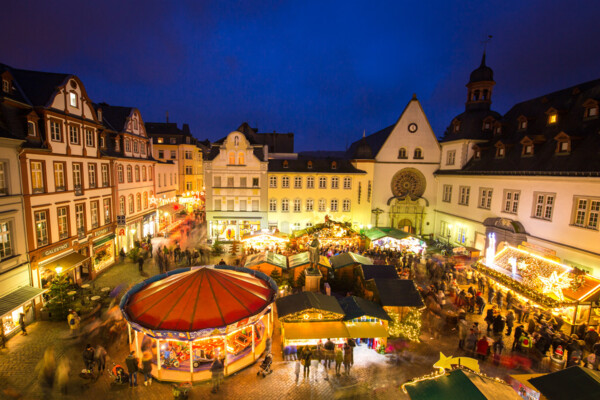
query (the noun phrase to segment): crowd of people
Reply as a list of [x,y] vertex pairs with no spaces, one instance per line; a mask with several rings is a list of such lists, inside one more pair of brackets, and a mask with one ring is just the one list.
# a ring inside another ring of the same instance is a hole
[[335,367],[335,376],[341,377],[341,367],[344,366],[344,375],[349,375],[351,367],[354,363],[354,348],[357,346],[353,339],[349,339],[343,344],[336,345],[329,337],[324,344],[320,339],[316,346],[300,346],[290,345],[284,347],[284,360],[292,361],[296,361],[295,368],[296,383],[298,383],[301,370],[305,380],[310,380],[311,367],[314,370],[313,375],[315,382],[318,378],[318,373],[320,368],[322,368],[326,380],[330,380],[328,371],[331,367]]

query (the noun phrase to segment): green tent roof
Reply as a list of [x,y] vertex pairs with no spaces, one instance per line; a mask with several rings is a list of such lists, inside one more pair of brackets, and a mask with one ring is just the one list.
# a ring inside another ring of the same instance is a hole
[[253,254],[247,257],[246,262],[244,266],[246,268],[251,268],[258,265],[265,263],[270,264],[279,268],[283,270],[287,270],[287,258],[282,255],[268,251],[261,253]]
[[[308,251],[302,252],[288,257],[288,268],[291,269],[306,265],[310,263],[309,253]],[[331,268],[330,264],[326,257],[320,255],[319,265],[327,268]]]
[[499,382],[461,369],[456,369],[438,378],[425,380],[404,385],[410,397],[413,400],[427,400],[434,399],[457,400],[485,400],[489,399],[516,400],[523,400],[508,384]]
[[404,239],[409,237],[413,237],[418,238],[418,236],[404,231],[393,228],[385,227],[375,227],[377,228],[372,228],[364,232],[364,235],[372,241],[387,237],[393,238],[399,240]]
[[373,260],[371,258],[365,257],[355,253],[349,252],[348,253],[344,253],[330,257],[329,261],[330,261],[332,269],[336,270],[353,264],[364,264],[369,265],[373,264]]
[[600,372],[591,370],[577,366],[573,366],[562,370],[528,380],[534,387],[538,389],[543,396],[550,400],[560,400],[564,399],[569,400],[573,399],[584,400],[600,399]]

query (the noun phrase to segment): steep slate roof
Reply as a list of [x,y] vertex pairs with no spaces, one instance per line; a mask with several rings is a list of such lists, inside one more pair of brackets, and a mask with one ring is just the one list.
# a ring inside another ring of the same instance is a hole
[[340,305],[344,311],[345,315],[344,320],[350,320],[364,316],[374,317],[383,320],[391,321],[391,319],[381,306],[375,303],[359,297],[353,296],[348,296],[338,300]]
[[344,311],[338,302],[335,297],[313,292],[303,292],[276,299],[276,304],[278,316],[280,318],[310,309],[315,309],[344,315]]
[[[600,175],[600,118],[584,118],[584,102],[589,99],[600,100],[600,79],[598,79],[554,92],[549,94],[516,104],[505,115],[502,120],[502,133],[490,139],[487,143],[478,145],[482,151],[480,159],[472,158],[460,171],[438,171],[437,174],[453,174],[528,175],[563,175],[596,176]],[[561,132],[566,133],[571,139],[571,151],[567,154],[556,154],[557,141],[553,138]],[[522,156],[521,140],[527,136],[534,142],[533,155]],[[547,124],[548,115],[547,111],[552,108],[557,110],[558,117],[555,124]],[[505,157],[496,158],[496,144],[499,140],[505,147]],[[527,128],[523,130],[518,129],[518,119],[521,115],[527,118]]]
[[361,265],[360,267],[362,270],[363,276],[365,280],[376,279],[398,279],[398,274],[395,267],[392,265]]
[[[251,145],[267,145],[269,149],[269,152],[276,153],[294,153],[294,133],[279,133],[275,132],[271,133],[259,133],[257,128],[251,128],[247,122],[243,122],[236,130],[244,135]],[[227,136],[226,136],[214,142],[216,144],[222,144],[225,140]]]
[[495,111],[487,109],[469,109],[455,117],[456,120],[460,121],[460,128],[458,132],[453,132],[453,125],[448,126],[446,130],[443,138],[440,142],[450,141],[463,139],[482,140],[487,140],[492,138],[492,129],[486,130],[483,129],[483,120],[490,116],[494,118],[497,121],[501,120],[502,115]]
[[417,290],[413,280],[387,279],[378,279],[374,279],[377,293],[382,306],[416,307],[421,307],[425,305],[420,294]]
[[4,64],[0,64],[3,69],[10,71],[16,82],[15,86],[19,88],[27,101],[31,106],[47,106],[49,102],[55,93],[58,87],[62,86],[73,76],[72,74],[52,73],[36,71],[32,71],[13,68]]
[[549,400],[569,400],[573,399],[582,400],[594,400],[600,398],[600,372],[591,370],[577,366],[573,366],[562,370],[534,378],[528,380],[530,383],[539,390],[541,394]]
[[357,141],[353,142],[348,150],[347,149],[346,156],[349,158],[353,158],[359,147],[365,140],[369,146],[372,152],[372,158],[375,158],[379,152],[381,148],[389,136],[396,125],[395,123],[381,130],[371,134]]
[[[367,173],[354,167],[349,160],[339,159],[322,159],[298,160],[294,159],[290,160],[274,159],[270,159],[268,167],[269,172],[302,172],[325,173],[364,174]],[[308,161],[312,162],[312,168],[308,169]],[[336,168],[332,169],[332,162],[336,161]],[[287,168],[284,168],[284,163],[287,162]]]
[[123,132],[125,129],[125,125],[129,116],[130,116],[133,110],[133,107],[113,106],[106,103],[93,104],[93,105],[96,110],[101,109],[102,111],[102,123],[110,129],[116,132]]

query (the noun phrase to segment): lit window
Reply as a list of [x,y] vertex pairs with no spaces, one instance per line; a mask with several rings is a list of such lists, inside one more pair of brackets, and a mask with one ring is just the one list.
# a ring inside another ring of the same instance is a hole
[[326,200],[324,199],[319,199],[318,204],[318,211],[321,212],[325,212],[326,210]]
[[133,198],[133,195],[130,194],[128,197],[128,203],[129,213],[131,214],[135,212],[135,206]]
[[301,212],[301,200],[299,199],[295,199],[293,205],[293,211],[297,213]]
[[535,193],[534,196],[535,201],[534,208],[533,217],[538,219],[551,220],[554,203],[555,194]]
[[548,118],[548,122],[549,124],[553,124],[557,122],[557,114],[550,114]]
[[78,106],[77,98],[77,94],[75,92],[71,92],[69,93],[70,105],[73,107],[77,108]]
[[469,204],[470,191],[470,187],[464,186],[460,186],[459,191],[459,199],[458,204],[468,206]]
[[350,212],[350,205],[351,203],[349,199],[345,199],[344,201],[343,199],[343,211],[346,212]]
[[165,140],[161,137],[160,137],[158,138],[157,139],[157,143],[162,144],[164,141]]
[[277,200],[275,199],[270,199],[269,202],[269,211],[272,212],[276,212],[277,210]]
[[520,191],[505,190],[504,195],[505,202],[503,211],[507,213],[516,214],[518,210],[518,206],[520,198]]
[[35,227],[37,243],[37,247],[41,247],[48,244],[48,236],[47,215],[46,211],[34,212],[35,222]]
[[34,162],[32,161],[30,165],[31,169],[32,185],[33,193],[44,193],[43,167],[42,162]]
[[288,212],[289,210],[289,200],[287,199],[282,199],[281,206],[281,211],[284,212]]
[[65,239],[69,236],[68,231],[68,211],[67,207],[59,207],[61,208],[57,208],[57,218],[58,226],[59,240],[61,240]]
[[9,222],[2,222],[0,225],[0,259],[4,259],[13,256],[12,245],[12,240],[11,235],[10,226]]
[[600,200],[596,198],[576,198],[574,204],[575,208],[573,225],[596,230],[598,229],[598,221],[600,213]]
[[8,180],[7,167],[6,163],[2,162],[0,162],[0,196],[4,196],[8,194]]
[[270,176],[269,179],[269,187],[272,188],[277,188],[277,177],[275,176]]

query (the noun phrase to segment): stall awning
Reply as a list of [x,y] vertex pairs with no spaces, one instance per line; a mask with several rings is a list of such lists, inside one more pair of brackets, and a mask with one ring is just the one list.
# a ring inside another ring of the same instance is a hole
[[285,339],[292,340],[307,339],[347,338],[351,337],[344,323],[340,321],[330,321],[328,322],[310,322],[288,323],[284,323],[282,324],[284,331]]
[[45,289],[36,288],[29,286],[24,286],[0,298],[0,317],[16,309],[25,303],[32,300],[36,297],[45,292]]
[[248,256],[247,260],[244,266],[246,268],[251,268],[259,266],[265,264],[269,264],[279,268],[283,270],[287,270],[287,258],[282,255],[268,251],[263,253],[259,253],[252,255]]
[[365,257],[358,254],[351,252],[347,252],[349,253],[344,253],[331,257],[329,260],[333,270],[339,269],[353,264],[365,264],[372,265],[373,261],[371,258]]
[[393,228],[385,227],[379,227],[377,228],[372,228],[364,232],[364,235],[368,237],[372,241],[387,237],[389,237],[398,240],[404,239],[409,237],[413,237],[417,238],[417,236],[413,234]]
[[110,234],[103,238],[98,240],[98,241],[93,242],[93,246],[96,247],[100,246],[111,240],[115,238],[115,234],[113,233]]
[[61,273],[63,273],[75,268],[82,264],[82,263],[89,258],[87,257],[75,252],[69,254],[43,265],[44,268],[49,269],[56,270],[57,266],[62,268]]
[[358,322],[353,324],[347,324],[346,327],[349,333],[350,337],[355,338],[388,338],[388,333],[384,326],[378,323],[362,322]]

